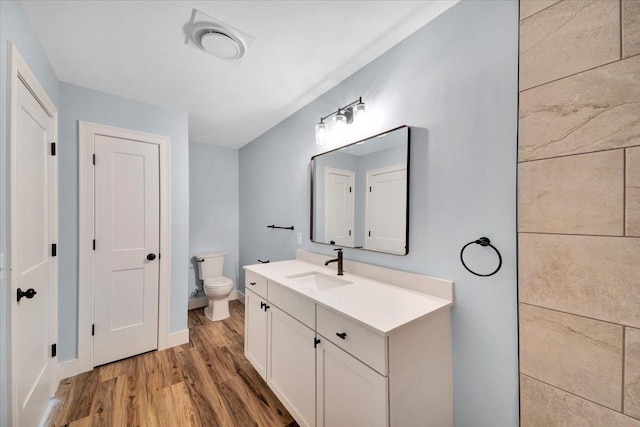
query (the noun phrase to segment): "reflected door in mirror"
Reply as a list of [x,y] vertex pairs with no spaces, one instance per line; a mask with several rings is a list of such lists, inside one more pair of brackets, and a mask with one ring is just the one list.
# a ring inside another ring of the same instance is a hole
[[355,173],[350,171],[326,167],[324,173],[326,181],[325,188],[325,241],[342,246],[354,246],[354,237],[353,233],[354,225],[354,195],[353,190]]

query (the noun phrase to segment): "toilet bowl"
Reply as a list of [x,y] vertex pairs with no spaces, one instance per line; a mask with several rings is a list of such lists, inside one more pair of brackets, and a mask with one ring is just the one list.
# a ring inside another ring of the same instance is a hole
[[217,321],[225,319],[230,316],[228,298],[234,287],[233,280],[222,275],[223,273],[224,262],[226,254],[222,253],[210,253],[197,256],[199,274],[199,278],[203,281],[203,287],[205,294],[209,300],[208,306],[204,309],[206,317],[212,321]]

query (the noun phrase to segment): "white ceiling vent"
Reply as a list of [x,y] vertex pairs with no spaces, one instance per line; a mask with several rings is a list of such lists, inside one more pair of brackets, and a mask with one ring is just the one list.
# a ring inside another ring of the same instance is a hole
[[216,19],[205,14],[197,9],[193,9],[191,19],[186,28],[187,36],[185,43],[200,49],[216,57],[233,62],[240,63],[255,40],[255,38]]

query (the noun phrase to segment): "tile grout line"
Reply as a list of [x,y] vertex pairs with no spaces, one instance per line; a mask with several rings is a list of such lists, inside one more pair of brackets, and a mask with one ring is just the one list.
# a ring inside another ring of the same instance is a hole
[[626,373],[625,371],[626,349],[626,332],[627,328],[625,327],[623,328],[622,343],[622,374],[621,389],[622,387],[621,394],[621,413],[625,414],[624,413],[625,390],[625,377]]
[[626,192],[627,184],[627,155],[628,153],[625,147],[623,155],[623,236],[627,238],[627,229],[626,206],[626,202],[627,196]]
[[520,24],[526,20],[537,15],[542,12],[553,7],[563,2],[565,0],[560,0],[555,3],[548,6],[538,11],[533,14],[528,16],[525,18],[520,19]]
[[619,21],[620,29],[619,33],[620,39],[620,56],[621,60],[624,58],[623,53],[623,0],[619,0],[619,6],[620,4],[619,13]]
[[536,381],[540,383],[544,384],[557,390],[559,390],[570,395],[591,403],[597,405],[610,411],[624,415],[621,412],[599,403],[584,397],[572,392],[566,390],[562,388],[527,374],[521,372],[520,374]]
[[539,88],[548,84],[554,83],[564,79],[570,78],[578,75],[584,73],[596,70],[596,69],[614,64],[623,61],[620,59],[616,59],[611,61],[600,64],[591,68],[586,69],[564,76],[556,78],[552,80],[529,87],[525,89],[519,89],[520,94],[521,93],[538,88]]
[[562,154],[550,157],[537,158],[525,160],[519,160],[518,164],[530,163],[539,161],[556,159],[583,155],[589,154],[593,154],[618,150],[626,150],[627,148],[631,148],[640,147],[640,143],[636,145],[632,145],[628,146],[607,148],[593,151],[589,151],[581,152],[566,154]]
[[522,301],[519,301],[520,304],[528,305],[529,306],[564,314],[582,318],[600,322],[605,323],[610,325],[619,326],[623,328],[637,328],[634,326],[610,321],[588,316],[562,310],[548,307]]
[[616,235],[594,234],[589,234],[567,233],[561,233],[533,231],[519,231],[517,232],[522,234],[537,235],[546,235],[559,236],[596,237],[613,238],[636,239],[640,238],[640,236],[627,236],[623,234],[621,235]]

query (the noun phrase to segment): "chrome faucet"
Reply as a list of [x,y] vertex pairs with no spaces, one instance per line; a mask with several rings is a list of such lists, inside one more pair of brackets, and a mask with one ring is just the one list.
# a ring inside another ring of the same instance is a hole
[[343,249],[342,248],[338,248],[333,250],[338,252],[337,257],[336,259],[332,259],[325,262],[325,266],[329,265],[330,263],[337,262],[338,264],[338,270],[337,275],[343,275]]

